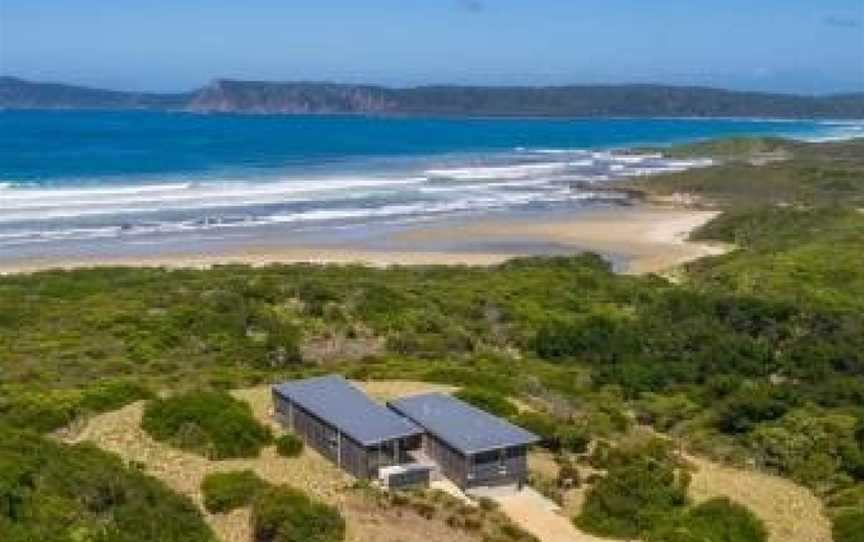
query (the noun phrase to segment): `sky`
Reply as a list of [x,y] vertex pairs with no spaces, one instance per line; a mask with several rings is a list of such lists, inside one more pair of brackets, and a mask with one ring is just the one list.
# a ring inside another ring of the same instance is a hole
[[864,90],[864,0],[220,0],[0,0],[0,73],[31,79],[128,90],[182,91],[200,87],[215,78],[330,81],[405,86],[442,83],[481,85],[541,85],[645,82],[815,94]]

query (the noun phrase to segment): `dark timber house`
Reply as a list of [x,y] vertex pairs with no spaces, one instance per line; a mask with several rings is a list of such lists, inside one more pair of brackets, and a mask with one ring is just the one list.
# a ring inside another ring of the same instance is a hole
[[521,487],[527,477],[527,448],[540,439],[536,435],[446,394],[431,393],[399,399],[387,404],[390,408],[414,422],[424,430],[423,445],[424,452],[437,464],[442,474],[464,489],[471,487],[516,484]]
[[341,376],[332,375],[282,383],[272,388],[275,415],[280,422],[299,436],[310,446],[348,472],[361,479],[378,477],[378,468],[400,464],[407,460],[407,450],[419,447],[422,430],[410,421],[381,405],[375,403]]

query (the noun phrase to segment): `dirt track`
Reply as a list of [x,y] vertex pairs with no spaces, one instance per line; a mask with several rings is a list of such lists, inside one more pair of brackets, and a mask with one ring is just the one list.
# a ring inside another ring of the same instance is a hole
[[530,488],[525,488],[517,493],[493,497],[503,510],[510,518],[524,529],[536,536],[543,542],[609,542],[609,540],[589,535],[577,530],[571,521],[557,511],[557,506],[551,501]]

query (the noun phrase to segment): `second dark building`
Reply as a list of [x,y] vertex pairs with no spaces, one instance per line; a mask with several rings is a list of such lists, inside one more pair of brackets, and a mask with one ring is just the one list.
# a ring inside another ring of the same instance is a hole
[[437,464],[442,474],[464,489],[480,486],[516,484],[520,486],[525,483],[527,476],[527,451],[529,446],[540,439],[536,435],[446,394],[431,393],[399,399],[387,404],[390,408],[409,419],[424,430],[423,443],[424,452]]

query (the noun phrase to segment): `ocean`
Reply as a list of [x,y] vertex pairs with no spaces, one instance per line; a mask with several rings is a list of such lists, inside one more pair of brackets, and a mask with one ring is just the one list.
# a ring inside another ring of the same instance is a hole
[[862,136],[862,125],[848,122],[723,119],[559,119],[412,118],[347,116],[213,115],[146,112],[60,111],[0,111],[0,260],[93,253],[141,252],[213,242],[254,243],[263,238],[343,239],[370,229],[459,217],[534,210],[568,211],[615,203],[616,196],[585,186],[621,178],[706,166],[707,160],[673,160],[654,153],[622,153],[627,147],[668,144],[732,135],[772,135],[814,140]]

